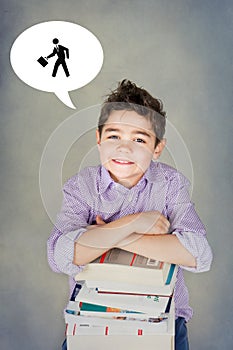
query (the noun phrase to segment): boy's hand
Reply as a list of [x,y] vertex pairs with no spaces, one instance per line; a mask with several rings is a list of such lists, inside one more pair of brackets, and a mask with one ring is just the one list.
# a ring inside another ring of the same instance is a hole
[[148,211],[150,212],[146,212],[138,213],[135,223],[136,223],[137,229],[134,231],[139,234],[149,234],[153,235],[158,234],[164,234],[168,233],[168,232],[170,225],[169,221],[158,211]]
[[[135,223],[136,228],[134,232],[138,234],[164,234],[168,233],[168,232],[170,225],[169,221],[158,211],[148,211],[150,212],[145,212],[134,214],[135,218],[134,225]],[[101,217],[97,215],[96,218],[96,224],[87,226],[87,229],[90,230],[96,228],[97,226],[101,226],[106,224]]]
[[158,211],[151,211],[149,212],[144,212],[136,214],[133,215],[137,215],[136,216],[134,224],[137,228],[134,233],[133,233],[124,239],[119,242],[116,246],[118,248],[122,248],[134,242],[139,239],[145,234],[150,235],[163,234],[167,234],[169,231],[170,224],[168,220]]
[[96,224],[99,225],[104,225],[105,223],[102,218],[101,216],[97,215],[96,218]]
[[96,218],[96,224],[91,225],[87,226],[87,229],[90,230],[97,227],[98,226],[106,224],[101,217],[102,216],[97,215]]

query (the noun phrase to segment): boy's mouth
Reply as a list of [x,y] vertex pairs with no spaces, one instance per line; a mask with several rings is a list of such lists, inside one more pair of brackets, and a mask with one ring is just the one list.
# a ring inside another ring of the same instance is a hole
[[131,165],[135,163],[133,162],[128,160],[118,159],[112,159],[113,162],[117,164],[124,165]]

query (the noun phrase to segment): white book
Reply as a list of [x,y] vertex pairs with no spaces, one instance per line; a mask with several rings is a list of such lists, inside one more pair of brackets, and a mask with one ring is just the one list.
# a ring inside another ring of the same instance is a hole
[[[88,350],[93,349],[130,350],[128,349],[140,350],[144,349],[148,350],[161,349],[174,350],[175,323],[174,302],[172,302],[168,318],[161,323],[154,324],[153,329],[146,326],[147,322],[143,322],[122,320],[101,320],[101,318],[78,316],[65,313],[67,344],[69,350]],[[112,323],[109,322],[118,322],[117,327],[112,327]],[[135,326],[130,327],[133,323]],[[129,323],[127,327],[125,325]]]
[[110,283],[109,284],[117,282],[121,284],[125,283],[138,284],[138,281],[143,279],[143,284],[146,286],[164,286],[167,282],[167,280],[172,264],[162,262],[116,248],[113,248],[85,266],[83,270],[76,276],[76,280],[101,281]]
[[[79,282],[81,280],[85,280],[86,284],[88,288],[98,288],[99,293],[110,292],[114,294],[121,293],[138,294],[161,295],[168,296],[172,295],[176,281],[177,271],[178,267],[172,263],[169,268],[169,272],[165,284],[158,284],[158,281],[151,280],[150,284],[146,284],[145,281],[144,276],[140,277],[138,275],[136,282],[129,281],[127,283],[127,278],[124,277],[121,281],[119,276],[116,280],[113,279],[115,278],[114,274],[111,280],[105,279],[98,279],[98,275],[93,276],[93,279],[86,279],[83,277],[87,276],[81,272],[80,274],[76,275],[75,280]],[[130,275],[129,271],[127,275]]]
[[99,293],[97,288],[88,288],[85,282],[76,285],[77,295],[76,293],[75,300],[77,302],[94,304],[111,308],[117,308],[152,314],[155,316],[165,312],[167,306],[170,298],[169,296],[149,295],[139,295],[135,294],[131,295],[122,293],[115,294],[109,293]]
[[69,314],[65,314],[65,321],[67,325],[66,330],[66,335],[80,335],[87,334],[92,335],[96,334],[102,335],[125,334],[134,335],[157,334],[164,333],[168,331],[168,326],[170,321],[169,318],[165,318],[160,322],[153,323],[135,320],[132,321],[126,320],[107,319],[95,317],[77,316]]

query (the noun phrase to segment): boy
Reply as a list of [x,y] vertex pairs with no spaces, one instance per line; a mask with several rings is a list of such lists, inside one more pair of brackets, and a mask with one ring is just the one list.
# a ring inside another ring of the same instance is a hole
[[124,79],[108,97],[102,107],[96,135],[100,157],[101,165],[84,169],[67,181],[64,187],[64,199],[62,209],[57,219],[56,225],[48,241],[48,257],[51,268],[55,271],[70,275],[71,289],[74,284],[73,278],[85,265],[111,248],[116,247],[155,259],[179,265],[174,296],[176,311],[176,349],[183,350],[188,349],[188,341],[186,323],[192,316],[192,311],[188,303],[188,292],[184,282],[182,269],[198,272],[209,270],[212,259],[212,253],[207,241],[205,229],[191,203],[188,190],[189,182],[184,176],[171,167],[157,161],[165,146],[164,134],[165,130],[165,114],[161,100],[152,97],[147,91]]

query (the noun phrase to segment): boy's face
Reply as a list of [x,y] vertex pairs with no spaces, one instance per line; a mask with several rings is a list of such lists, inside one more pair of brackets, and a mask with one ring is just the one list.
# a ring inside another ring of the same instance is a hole
[[165,140],[162,140],[155,148],[156,136],[149,120],[133,111],[112,111],[102,130],[101,138],[98,129],[96,133],[100,156],[101,163],[109,172],[111,176],[116,182],[120,183],[126,187],[130,188],[137,184],[149,166],[152,159],[157,159],[160,155],[165,145]]

